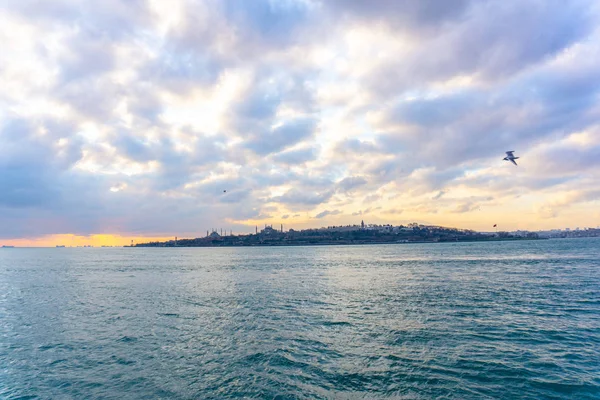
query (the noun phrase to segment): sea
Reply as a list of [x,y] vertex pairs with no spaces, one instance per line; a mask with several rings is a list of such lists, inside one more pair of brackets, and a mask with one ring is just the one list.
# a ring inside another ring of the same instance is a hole
[[293,247],[178,248],[0,248],[0,399],[504,399],[600,399],[600,238],[502,242]]

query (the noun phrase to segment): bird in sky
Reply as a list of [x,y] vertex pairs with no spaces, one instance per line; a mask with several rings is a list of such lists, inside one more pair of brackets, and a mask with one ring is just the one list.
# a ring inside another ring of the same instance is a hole
[[506,151],[506,155],[507,155],[503,160],[511,161],[516,167],[517,165],[518,164],[514,161],[520,157],[516,157],[513,155],[514,151]]
[[226,190],[223,190],[223,193],[226,193]]

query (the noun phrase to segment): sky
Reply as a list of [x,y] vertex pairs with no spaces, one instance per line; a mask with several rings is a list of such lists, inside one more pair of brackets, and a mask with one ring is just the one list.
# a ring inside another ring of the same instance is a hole
[[[0,245],[120,245],[160,238],[204,236],[211,229],[248,233],[269,223],[285,229],[368,223],[421,223],[491,231],[493,223],[505,230],[600,226],[600,6],[597,1],[555,0],[417,0],[194,0],[144,1],[4,0],[0,8]],[[519,167],[502,160],[507,150],[514,150]]]

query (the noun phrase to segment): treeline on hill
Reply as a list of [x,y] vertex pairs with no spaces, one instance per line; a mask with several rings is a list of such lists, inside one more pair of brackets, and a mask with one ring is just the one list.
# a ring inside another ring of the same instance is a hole
[[[518,239],[505,232],[501,232],[495,235],[481,233],[470,230],[464,230],[453,228],[435,227],[412,224],[408,226],[392,227],[388,225],[376,228],[343,229],[334,227],[317,229],[310,229],[298,231],[292,230],[283,232],[267,227],[257,234],[221,236],[215,233],[206,237],[191,239],[182,239],[163,242],[151,242],[135,245],[139,247],[204,247],[227,246],[266,246],[289,245],[360,244],[407,243],[414,242],[443,242],[497,240]],[[538,237],[534,234],[528,237],[533,239]]]

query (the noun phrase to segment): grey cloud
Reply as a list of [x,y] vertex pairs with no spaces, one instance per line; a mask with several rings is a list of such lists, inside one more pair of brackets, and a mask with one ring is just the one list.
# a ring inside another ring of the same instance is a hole
[[464,213],[476,210],[478,209],[478,206],[472,203],[468,202],[467,203],[463,203],[458,205],[454,210],[451,211],[454,213]]
[[68,105],[83,118],[93,120],[99,122],[115,122],[113,112],[117,105],[120,98],[119,88],[114,85],[98,79],[86,79],[69,83],[58,89],[56,95],[61,102]]
[[110,41],[107,37],[87,32],[71,38],[65,45],[69,48],[69,51],[60,62],[61,70],[61,86],[70,82],[96,76],[110,71],[116,67],[116,58],[114,42]]
[[440,191],[431,199],[433,200],[437,200],[439,199],[447,193],[444,191]]
[[[53,121],[44,121],[37,124],[20,119],[13,119],[7,121],[0,129],[0,139],[2,143],[0,150],[0,204],[11,207],[31,207],[35,206],[45,208],[56,204],[64,194],[61,190],[66,178],[68,169],[78,161],[82,155],[81,143],[76,140],[72,140],[57,153],[55,147],[58,140],[64,136],[68,136],[71,126]],[[35,133],[41,128],[47,129],[47,135],[40,137]]]
[[296,165],[305,163],[316,159],[316,150],[313,148],[301,148],[299,149],[289,150],[276,154],[273,158],[276,162],[289,165]]
[[297,119],[289,121],[271,131],[254,137],[245,145],[250,149],[260,155],[266,155],[271,153],[280,151],[286,148],[294,145],[306,139],[312,135],[316,127],[316,120],[309,118],[297,118]]
[[456,167],[454,168],[432,168],[412,171],[414,172],[408,178],[398,183],[402,189],[409,190],[413,193],[418,194],[422,194],[436,190],[442,189],[451,182],[460,179],[464,174],[464,169]]
[[[0,236],[6,237],[35,236],[43,234],[76,232],[81,233],[101,232],[104,225],[127,207],[123,204],[116,206],[107,195],[110,184],[108,177],[92,176],[82,171],[78,171],[72,168],[82,157],[82,144],[73,136],[69,137],[70,126],[55,121],[27,122],[20,120],[14,120],[2,127],[0,135],[4,145],[0,151],[0,222]],[[21,223],[12,226],[9,222],[17,215]],[[41,126],[48,130],[44,136],[36,135]],[[67,139],[66,144],[58,145],[58,139]]]
[[127,133],[121,133],[113,143],[118,148],[130,159],[139,162],[145,162],[153,160],[157,157],[151,144],[147,143],[143,140]]
[[349,16],[357,20],[364,20],[384,22],[395,28],[423,29],[423,27],[431,28],[444,22],[453,20],[461,16],[466,10],[469,5],[470,1],[466,0],[450,0],[442,2],[434,0],[372,0],[368,2],[357,0],[333,0],[323,2],[324,5],[331,8],[333,12]]
[[225,159],[224,144],[217,138],[211,138],[187,128],[186,132],[190,140],[194,140],[192,151],[178,151],[175,144],[165,132],[158,141],[149,142],[145,139],[123,130],[116,134],[112,141],[118,153],[129,159],[143,163],[151,161],[159,162],[159,169],[157,174],[151,178],[156,189],[161,190],[172,189],[189,182],[197,175],[203,176],[207,174],[209,170],[213,169],[215,164]]
[[578,191],[564,198],[549,202],[538,207],[537,208],[537,214],[542,218],[549,219],[558,217],[564,209],[570,208],[579,203],[591,202],[600,200],[600,190],[593,189],[591,190],[584,190]]
[[338,182],[337,185],[340,189],[347,192],[365,185],[367,184],[367,180],[364,177],[360,176],[350,176],[352,177],[347,177]]
[[[409,170],[419,167],[419,163],[434,163],[443,168],[495,156],[515,147],[525,149],[543,137],[585,128],[591,122],[586,113],[593,106],[595,97],[600,90],[596,65],[582,64],[574,68],[549,67],[527,73],[505,86],[495,87],[485,90],[474,90],[445,96],[435,100],[419,100],[399,105],[388,111],[386,121],[390,124],[405,122],[414,123],[417,128],[408,136],[395,133],[386,133],[379,136],[378,141],[381,147],[398,154],[408,148],[419,148],[417,153],[399,160]],[[439,127],[433,124],[440,122],[439,109],[442,105],[445,110]]]
[[356,139],[347,139],[336,144],[334,152],[344,155],[361,155],[377,153],[381,150],[374,144],[369,142]]
[[254,1],[250,3],[243,0],[225,0],[224,5],[225,15],[228,21],[236,26],[245,40],[251,39],[249,43],[259,43],[264,46],[277,47],[288,46],[300,39],[299,32],[305,29],[311,10],[305,2],[295,1],[274,2],[265,0]]
[[394,208],[392,209],[384,210],[383,213],[388,214],[393,214],[397,215],[402,214],[404,210],[400,209],[396,209]]
[[49,2],[42,2],[35,0],[7,0],[1,4],[0,8],[6,7],[9,11],[45,24],[48,29],[55,28],[58,23],[70,28],[77,27],[81,29],[85,29],[110,38],[116,40],[132,34],[141,27],[147,27],[152,21],[152,16],[147,2],[140,0],[133,0],[125,2],[117,0],[107,0],[100,2],[81,2],[73,0],[56,0]]
[[363,210],[360,210],[351,214],[354,216],[358,216],[365,215],[369,214],[374,211],[380,210],[383,208],[379,206],[380,207],[376,207],[372,208],[370,207]]
[[304,114],[306,116],[295,119],[310,119],[310,115],[314,114],[314,102],[312,90],[305,85],[305,80],[310,79],[311,71],[304,71],[300,74],[288,70],[289,65],[281,65],[280,70],[275,67],[257,67],[253,81],[229,112],[228,123],[231,133],[245,139],[265,135],[275,123],[281,122],[276,120],[276,112],[281,107],[291,107],[297,112]]
[[[374,92],[384,96],[388,96],[421,86],[432,80],[442,80],[457,76],[467,76],[473,74],[488,80],[499,80],[516,73],[526,67],[543,61],[582,39],[593,29],[594,23],[590,11],[590,4],[582,1],[562,1],[540,2],[532,0],[517,2],[498,2],[488,1],[474,2],[462,19],[441,26],[438,34],[426,39],[410,53],[400,60],[395,60],[381,66],[380,70],[365,78]],[[511,20],[511,28],[507,29],[505,23]]]
[[466,114],[475,106],[477,101],[482,99],[475,98],[463,92],[455,95],[414,101],[402,102],[394,109],[389,112],[390,118],[388,122],[412,124],[422,127],[437,127],[460,120]]
[[266,187],[283,185],[292,182],[296,182],[300,179],[297,174],[286,169],[273,168],[269,165],[263,165],[251,171],[251,180],[256,187]]
[[226,203],[239,203],[246,200],[251,195],[250,191],[246,190],[233,190],[235,191],[228,192],[224,195],[221,197],[220,201]]
[[372,194],[367,196],[363,199],[363,203],[365,204],[369,204],[377,201],[381,199],[382,197],[381,195],[377,194]]
[[326,202],[333,196],[333,191],[328,191],[319,193],[311,192],[304,190],[296,189],[296,188],[288,191],[281,196],[275,197],[271,200],[285,204],[294,205],[306,205],[313,206],[321,204]]
[[[381,161],[377,161],[367,167],[365,172],[370,175],[372,180],[379,183],[385,183],[404,178],[410,174],[410,170],[403,168],[403,164],[405,161],[397,157],[390,159],[384,159]],[[383,136],[379,138],[382,140]]]
[[276,111],[277,108],[281,102],[281,98],[273,86],[270,90],[266,89],[254,91],[239,104],[236,109],[236,114],[238,117],[256,119],[260,120],[272,117]]
[[329,216],[337,215],[343,213],[339,210],[325,210],[315,215],[315,218],[320,219]]
[[532,156],[537,156],[537,158],[531,161],[526,161],[526,163],[531,163],[535,171],[546,176],[550,174],[554,175],[563,176],[569,174],[573,174],[577,175],[586,170],[598,168],[600,165],[600,145],[592,146],[566,145],[555,146],[544,151],[540,154],[532,154]]
[[179,95],[188,94],[194,87],[203,86],[207,87],[216,82],[222,70],[223,64],[218,58],[214,57],[210,54],[199,54],[183,49],[164,48],[160,53],[158,58],[150,61],[141,69],[140,73],[141,79],[150,83],[157,84],[161,87]]
[[572,176],[547,177],[532,175],[533,176],[518,177],[512,176],[508,179],[503,176],[494,176],[485,175],[476,177],[462,177],[456,182],[469,188],[484,188],[488,190],[510,196],[516,195],[523,192],[523,190],[534,191],[557,188],[574,180]]

